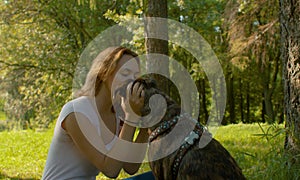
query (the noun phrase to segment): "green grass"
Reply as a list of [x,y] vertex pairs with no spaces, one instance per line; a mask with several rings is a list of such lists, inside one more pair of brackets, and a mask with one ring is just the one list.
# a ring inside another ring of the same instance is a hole
[[300,178],[299,173],[298,173],[300,169],[295,167],[289,167],[285,164],[289,161],[283,150],[285,133],[284,132],[283,125],[268,125],[250,124],[248,125],[238,124],[236,125],[230,125],[220,128],[216,134],[215,138],[221,142],[224,146],[233,156],[237,161],[242,169],[247,179],[255,179],[259,180],[264,179],[296,179]]
[[28,130],[26,131],[6,131],[0,132],[0,179],[40,179],[45,164],[47,153],[51,139],[53,133],[47,132],[36,132]]
[[[282,125],[265,125],[260,126],[256,124],[245,125],[241,124],[230,125],[219,128],[215,137],[218,140],[225,146],[238,162],[244,173],[247,179],[299,179],[300,167],[292,167],[287,163],[287,159],[284,155],[283,150],[284,135]],[[6,131],[0,132],[0,179],[40,179],[42,174],[46,159],[48,150],[53,134],[53,129],[42,132],[35,132],[30,130],[22,131]],[[149,171],[149,166],[145,163],[143,164],[138,173]],[[122,171],[119,177],[120,178],[130,177],[123,172]],[[100,174],[96,179],[109,179]],[[275,134],[279,134],[274,137]]]

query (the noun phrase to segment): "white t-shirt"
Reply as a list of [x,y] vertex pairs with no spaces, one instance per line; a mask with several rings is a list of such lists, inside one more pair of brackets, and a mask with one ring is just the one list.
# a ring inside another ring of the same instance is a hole
[[[85,96],[83,96],[66,103],[63,107],[58,118],[54,131],[54,135],[51,143],[42,179],[47,180],[57,180],[66,179],[79,180],[96,179],[96,177],[99,173],[99,170],[82,155],[79,150],[75,145],[68,133],[60,126],[64,120],[69,114],[73,112],[77,112],[81,113],[86,116],[91,123],[95,126],[98,131],[99,136],[100,134],[100,125],[98,115],[96,108],[92,99]],[[110,150],[117,136],[115,136],[115,139],[106,145],[106,149]],[[117,132],[119,132],[120,124],[118,119],[117,122]]]

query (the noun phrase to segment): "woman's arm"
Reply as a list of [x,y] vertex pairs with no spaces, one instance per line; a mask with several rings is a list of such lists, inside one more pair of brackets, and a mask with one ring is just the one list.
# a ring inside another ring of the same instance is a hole
[[[103,141],[99,140],[97,130],[89,121],[85,116],[79,113],[72,113],[66,117],[66,118],[63,122],[62,126],[67,132],[71,137],[73,141],[83,155],[101,171],[105,176],[112,178],[116,178],[119,174],[120,171],[123,167],[124,163],[118,160],[111,158],[107,153],[113,151],[121,151],[125,154],[130,153],[130,147],[126,148],[122,145],[122,150],[118,144],[118,140],[109,152],[106,151],[105,145]],[[120,138],[127,141],[132,141],[135,130],[135,128],[131,126],[125,125],[122,129],[122,134],[120,134]],[[77,120],[84,122],[84,128],[88,129],[88,132],[83,133],[81,127],[79,127]]]
[[[121,105],[125,113],[125,116],[123,128],[126,127],[130,127],[135,129],[135,126],[139,124],[140,118],[141,113],[140,112],[141,109],[144,105],[144,94],[143,85],[139,83],[135,83],[133,87],[131,82],[127,87],[126,91],[126,95],[127,99],[123,98],[121,100]],[[124,162],[124,164],[123,169],[129,174],[135,174],[138,170],[140,166],[144,159],[147,147],[148,146],[143,145],[139,147],[141,148],[131,148],[130,154],[128,155],[135,156],[134,160],[135,158],[136,163],[128,162]],[[148,133],[147,129],[142,128],[139,133],[136,139],[135,143],[146,143],[148,140]],[[127,140],[131,142],[133,141],[133,136],[128,139]],[[122,129],[120,136],[124,135],[123,134]],[[134,113],[137,112],[137,114]]]
[[[145,155],[147,147],[145,144],[145,147],[142,149],[140,149],[139,157],[140,155],[139,162],[141,163],[128,163],[130,162],[124,163],[123,169],[129,174],[131,174],[131,175],[136,173],[140,167],[142,162],[143,162]],[[139,133],[135,141],[135,143],[147,143],[148,141],[148,137],[149,137],[148,133],[148,129],[144,128],[141,128]]]

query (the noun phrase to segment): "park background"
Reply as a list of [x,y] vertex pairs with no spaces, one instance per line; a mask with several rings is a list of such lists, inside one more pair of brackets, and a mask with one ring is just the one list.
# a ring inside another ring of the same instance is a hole
[[[285,105],[284,96],[284,68],[281,57],[280,11],[279,0],[205,0],[197,1],[175,0],[162,1],[144,0],[37,0],[0,0],[0,6],[0,45],[1,49],[0,64],[0,112],[0,178],[7,179],[37,179],[41,177],[53,131],[53,127],[60,110],[64,103],[72,98],[72,83],[77,63],[81,54],[87,45],[100,33],[110,27],[123,22],[133,17],[142,17],[149,15],[150,3],[157,3],[161,5],[157,7],[157,12],[166,12],[167,18],[180,22],[194,29],[211,45],[222,66],[227,86],[227,104],[221,128],[217,132],[216,136],[233,155],[241,166],[248,179],[299,179],[299,164],[290,163],[290,154],[286,153],[284,146],[286,131],[284,109]],[[210,110],[213,106],[211,89],[206,76],[201,66],[189,52],[177,45],[169,43],[167,47],[168,56],[175,59],[187,69],[198,88],[200,109],[199,121],[204,124],[208,118]],[[128,45],[139,49],[138,54],[144,54],[146,50],[145,40],[140,40]],[[139,172],[147,171],[150,167],[145,163]],[[177,95],[171,88],[170,94]],[[127,177],[124,173],[119,177]]]

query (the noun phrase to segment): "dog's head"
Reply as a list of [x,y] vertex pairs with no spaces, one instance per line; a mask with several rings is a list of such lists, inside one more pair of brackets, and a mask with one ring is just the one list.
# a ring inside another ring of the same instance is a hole
[[[167,114],[169,116],[174,116],[180,114],[180,107],[167,95],[161,90],[157,87],[156,81],[149,75],[145,75],[137,79],[133,82],[133,87],[135,83],[139,83],[143,86],[144,94],[144,105],[141,109],[140,115],[141,114],[142,116],[146,116],[151,113],[152,119],[150,116],[149,120],[157,118],[155,113],[151,112],[153,109],[151,109],[151,105],[150,101],[151,97],[157,94],[162,96],[165,100],[166,103],[152,102],[152,108],[155,108],[156,110],[165,109],[166,111],[163,117],[160,117],[161,122],[162,121],[167,118]],[[115,92],[115,96],[119,96],[127,98],[126,97],[126,89],[128,85],[131,82],[127,82],[121,87],[117,90]],[[120,101],[117,102],[119,103],[114,103],[114,107],[117,111],[116,112],[119,117],[123,117],[124,113],[120,105]],[[159,123],[149,128],[154,130]]]
[[[144,88],[143,87],[145,93],[144,100],[144,105],[142,109],[141,110],[141,114],[142,116],[146,116],[150,114],[150,120],[152,119],[153,120],[159,118],[160,122],[167,120],[171,117],[175,116],[180,114],[180,106],[165,93],[160,89],[157,86],[156,82],[151,76],[147,75],[134,80],[134,84],[138,82],[142,84]],[[151,102],[151,97],[154,97],[155,95],[159,95],[164,99],[165,103],[163,103],[155,98],[153,99],[155,100]],[[156,128],[160,123],[157,123],[151,127],[150,126],[150,130],[152,130]],[[165,110],[165,114],[161,114],[162,111],[163,113],[163,109]],[[147,124],[152,124],[154,123],[147,122]],[[157,110],[159,112],[156,114]]]
[[149,100],[150,102],[150,99],[153,95],[158,94],[165,96],[165,95],[161,93],[161,92],[157,87],[156,81],[152,78],[148,76],[144,76],[137,79],[133,82],[133,86],[135,83],[139,83],[143,86],[144,96],[144,105],[141,110],[141,115],[144,116],[149,114],[151,110]]

